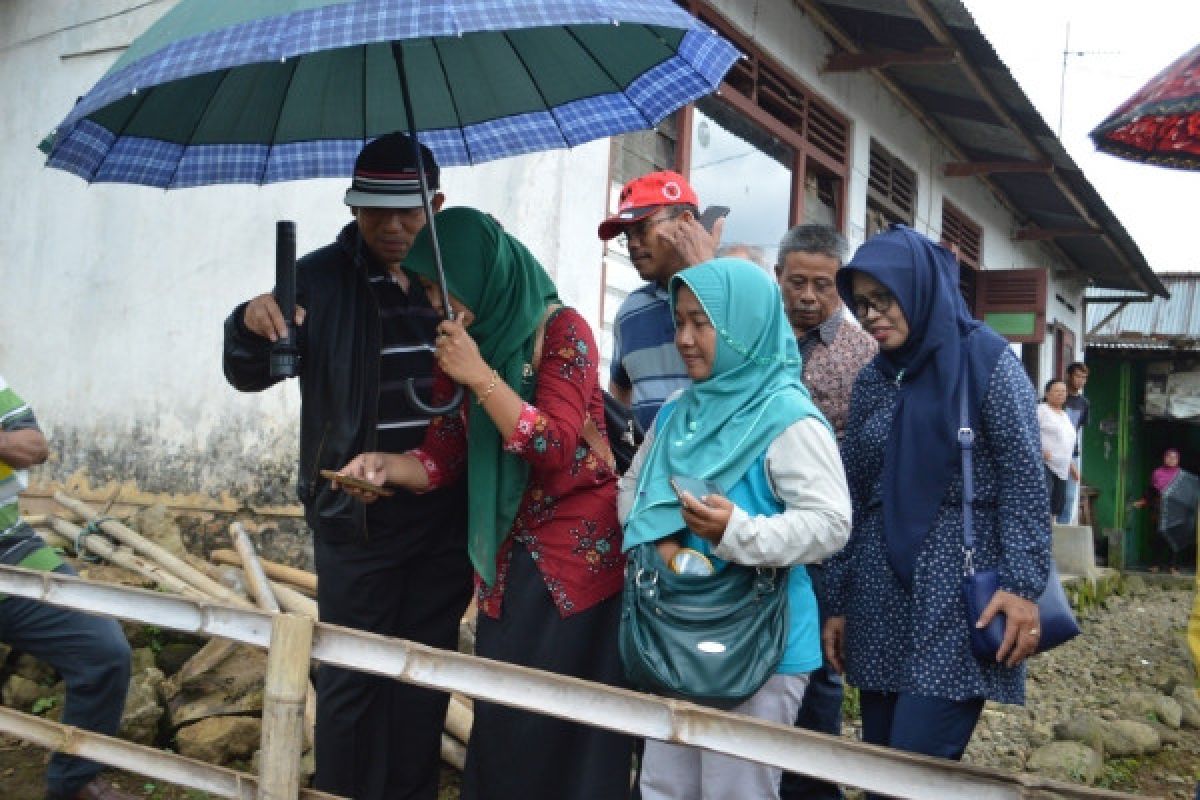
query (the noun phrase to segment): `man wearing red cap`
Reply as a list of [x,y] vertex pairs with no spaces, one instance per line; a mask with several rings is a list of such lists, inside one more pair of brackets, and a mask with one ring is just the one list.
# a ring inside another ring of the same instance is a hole
[[676,272],[714,257],[721,224],[720,220],[711,235],[698,223],[698,197],[682,175],[671,171],[659,171],[636,178],[621,188],[618,212],[598,225],[598,238],[607,241],[619,235],[624,236],[633,266],[647,284],[628,295],[618,311],[613,324],[614,338],[609,393],[631,407],[642,428],[648,430],[663,402],[675,391],[689,385],[685,365],[674,344],[674,326],[667,290],[668,281]]
[[[308,255],[297,263],[296,339],[300,357],[301,417],[298,491],[313,536],[320,620],[452,650],[457,645],[458,623],[471,595],[472,568],[466,555],[465,494],[460,485],[419,495],[400,491],[367,507],[321,478],[320,469],[338,469],[361,451],[404,452],[422,442],[430,418],[410,405],[401,388],[412,377],[427,396],[432,374],[432,346],[439,318],[418,281],[401,267],[415,236],[426,225],[412,140],[397,132],[371,141],[359,154],[345,202],[354,217],[333,243]],[[440,740],[448,696],[387,678],[323,665],[317,674],[316,769],[314,788],[359,800],[434,800],[438,790]],[[260,391],[278,382],[269,371],[270,343],[288,334],[273,294],[265,293],[236,308],[225,323],[225,377],[240,391]],[[430,150],[420,147],[430,187],[437,190],[439,173]],[[435,212],[445,202],[440,191],[431,200]]]

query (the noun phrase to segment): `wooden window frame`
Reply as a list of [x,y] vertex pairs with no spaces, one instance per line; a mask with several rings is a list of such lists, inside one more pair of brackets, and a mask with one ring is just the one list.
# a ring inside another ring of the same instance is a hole
[[[846,198],[850,166],[853,125],[851,119],[840,112],[755,43],[735,29],[718,11],[697,0],[676,0],[690,13],[715,29],[746,55],[731,68],[716,97],[791,148],[795,154],[792,170],[791,205],[789,212],[789,226],[805,218],[805,186],[809,170],[819,171],[836,182],[835,201],[835,229],[844,232],[846,221]],[[690,104],[681,113],[677,151],[678,171],[689,175],[691,133],[694,115]],[[763,101],[802,106],[799,131],[790,126],[763,106]],[[828,123],[841,125],[843,150],[840,160],[829,151],[837,149],[836,136],[829,135]],[[737,83],[749,82],[751,90],[748,94],[729,80],[731,75]],[[781,97],[775,87],[779,84],[789,96]]]

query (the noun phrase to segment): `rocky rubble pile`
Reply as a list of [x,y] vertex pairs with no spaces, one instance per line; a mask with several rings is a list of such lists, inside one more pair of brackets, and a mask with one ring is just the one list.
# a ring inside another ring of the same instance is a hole
[[1056,650],[1036,657],[1030,663],[1027,704],[1024,708],[988,705],[965,758],[968,762],[1013,771],[1030,771],[1069,781],[1174,798],[1191,798],[1200,772],[1200,707],[1186,641],[1186,628],[1192,601],[1191,589],[1147,586],[1138,576],[1124,581],[1124,591],[1082,617],[1083,635]]

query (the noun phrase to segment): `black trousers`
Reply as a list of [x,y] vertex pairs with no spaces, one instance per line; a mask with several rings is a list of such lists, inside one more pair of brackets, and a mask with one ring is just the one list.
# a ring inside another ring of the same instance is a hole
[[[474,722],[465,765],[461,795],[464,800],[623,800],[629,797],[633,740],[625,735],[491,703],[476,701]],[[475,650],[479,656],[619,686],[624,679],[617,648],[620,594],[565,619],[560,616],[544,580],[525,547],[515,542],[500,620],[479,614]]]
[[[321,666],[316,680],[315,788],[359,800],[436,800],[440,768],[440,740],[449,695],[357,671]],[[424,557],[402,549],[401,534],[361,542],[329,543],[318,537],[313,548],[318,579],[318,604],[321,621],[449,649],[456,648],[459,622],[469,600],[472,587],[472,570],[464,548],[447,549]]]

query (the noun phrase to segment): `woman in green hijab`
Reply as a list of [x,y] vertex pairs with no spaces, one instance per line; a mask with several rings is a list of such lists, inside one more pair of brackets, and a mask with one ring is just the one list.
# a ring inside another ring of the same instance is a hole
[[[623,680],[616,644],[624,563],[616,514],[616,476],[607,461],[602,393],[598,381],[598,352],[589,324],[573,309],[560,307],[554,283],[529,251],[485,213],[456,207],[436,216],[450,299],[456,318],[441,322],[436,342],[435,401],[444,402],[453,390],[449,378],[470,390],[458,411],[433,419],[422,447],[404,454],[362,453],[341,470],[346,476],[423,491],[453,482],[466,472],[469,501],[469,553],[475,568],[479,611],[476,641],[477,655],[612,684]],[[628,797],[631,739],[614,733],[477,701],[462,787],[463,800],[593,800]],[[417,237],[404,264],[421,280],[435,308],[442,305],[427,227]],[[343,487],[368,503],[378,495]],[[588,443],[589,436],[605,453],[597,453]]]
[[[753,567],[789,567],[787,587],[788,627],[781,661],[761,689],[731,710],[791,727],[807,684],[807,674],[821,665],[818,613],[811,583],[803,564],[818,562],[842,548],[850,531],[850,501],[835,437],[800,381],[801,359],[777,284],[759,267],[738,259],[717,259],[682,271],[672,278],[669,288],[676,327],[675,342],[694,384],[665,403],[619,486],[619,512],[625,527],[624,548],[655,542],[667,564],[681,545],[697,551],[721,570],[726,561]],[[647,740],[640,780],[642,800],[712,800],[731,797],[778,798],[781,770],[676,744]],[[709,482],[715,488],[703,497],[672,489],[682,478]]]

